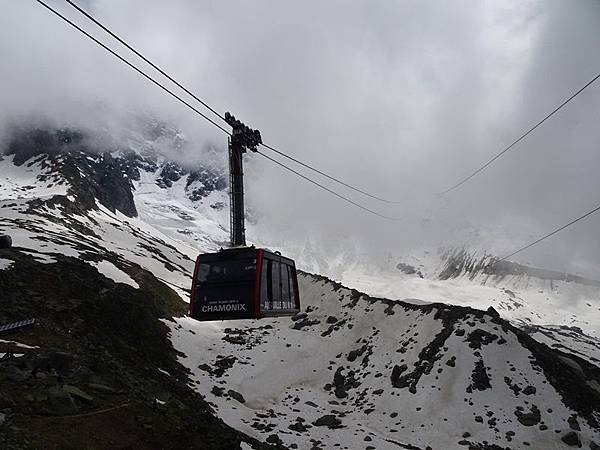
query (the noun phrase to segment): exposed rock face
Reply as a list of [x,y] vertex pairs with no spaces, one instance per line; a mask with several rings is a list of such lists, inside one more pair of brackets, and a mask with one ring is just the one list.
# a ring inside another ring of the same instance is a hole
[[205,168],[191,171],[187,179],[185,189],[188,196],[192,201],[198,201],[212,192],[216,190],[224,190],[227,186],[227,180],[225,174],[221,171],[209,168]]
[[466,276],[472,279],[481,274],[493,276],[497,279],[500,279],[510,275],[524,275],[537,278],[544,280],[575,282],[583,285],[600,287],[600,281],[592,280],[576,275],[543,269],[534,268],[508,261],[501,261],[495,256],[488,254],[481,256],[475,256],[463,249],[452,249],[446,251],[442,254],[442,258],[444,265],[438,277],[443,280],[454,278],[461,276]]
[[[140,181],[140,170],[156,173],[156,184],[163,189],[171,188],[173,184],[185,178],[184,190],[191,201],[199,201],[215,190],[225,190],[227,183],[225,173],[222,169],[207,167],[188,169],[172,161],[165,161],[153,148],[146,148],[140,152],[118,147],[114,147],[79,130],[65,129],[54,130],[50,129],[14,129],[4,153],[13,156],[13,161],[16,166],[33,161],[41,161],[43,166],[49,168],[58,183],[63,182],[69,183],[69,194],[75,197],[79,208],[90,210],[96,208],[96,201],[112,211],[119,211],[129,217],[138,216],[133,194],[133,181]],[[157,139],[162,138],[163,128],[159,127],[147,131],[152,136],[159,132]]]

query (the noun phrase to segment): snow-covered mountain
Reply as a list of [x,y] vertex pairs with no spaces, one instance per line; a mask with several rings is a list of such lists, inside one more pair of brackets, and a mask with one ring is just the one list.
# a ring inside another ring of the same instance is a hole
[[[284,247],[301,269],[330,277],[302,274],[300,287],[304,313],[292,319],[211,323],[199,323],[183,316],[170,323],[172,345],[181,352],[179,361],[191,371],[190,385],[213,405],[216,414],[230,426],[258,440],[293,448],[563,448],[580,443],[592,449],[600,440],[600,282],[503,262],[475,249],[429,249],[407,255],[392,255],[374,262],[349,249],[330,256],[309,238],[282,243],[259,222],[248,224],[249,239],[260,246]],[[107,278],[135,289],[143,289],[145,270],[187,302],[196,253],[215,250],[227,244],[229,220],[226,175],[218,165],[206,162],[187,167],[171,158],[183,140],[174,128],[155,123],[113,145],[76,130],[29,129],[15,132],[0,156],[0,232],[12,235],[15,248],[0,254],[0,271],[12,271],[17,264],[11,252],[32,257],[36,264],[61,265],[67,256],[85,262]]]

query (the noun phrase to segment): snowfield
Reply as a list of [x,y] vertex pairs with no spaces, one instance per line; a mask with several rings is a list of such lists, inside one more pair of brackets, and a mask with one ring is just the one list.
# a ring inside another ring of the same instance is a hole
[[[559,438],[570,429],[569,419],[578,415],[562,403],[560,393],[547,381],[533,354],[524,347],[515,334],[494,323],[489,315],[476,316],[466,313],[450,328],[438,315],[444,306],[429,307],[375,300],[325,280],[304,274],[300,279],[301,298],[310,312],[307,317],[294,322],[288,318],[273,320],[199,323],[186,317],[171,325],[173,344],[186,355],[180,361],[192,371],[194,387],[213,403],[217,412],[228,424],[262,440],[275,434],[286,446],[350,449],[372,447],[377,449],[420,448],[449,449],[489,442],[503,447],[557,449],[567,447]],[[599,433],[580,420],[579,424],[586,439],[599,439]],[[519,421],[520,409],[534,418],[525,425]],[[402,383],[402,375],[410,372],[415,375]],[[325,416],[327,425],[319,426],[317,421]]]

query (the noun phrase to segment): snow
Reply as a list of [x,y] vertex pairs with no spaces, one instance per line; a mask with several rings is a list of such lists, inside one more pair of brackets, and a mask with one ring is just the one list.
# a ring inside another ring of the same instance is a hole
[[[356,443],[368,435],[372,440],[364,443],[378,449],[399,448],[393,441],[422,448],[461,448],[457,443],[465,432],[469,432],[476,443],[486,440],[514,448],[515,443],[532,442],[539,448],[564,448],[553,429],[568,429],[567,419],[573,412],[562,403],[560,396],[532,364],[530,352],[523,347],[512,332],[505,332],[490,321],[484,321],[468,316],[457,324],[468,336],[475,328],[500,335],[507,341],[503,344],[492,343],[475,352],[455,332],[444,342],[443,357],[435,362],[430,372],[422,376],[414,394],[391,386],[390,375],[395,364],[406,364],[410,370],[418,365],[421,353],[442,330],[442,322],[435,318],[435,310],[428,313],[396,306],[393,315],[385,314],[386,304],[370,301],[363,294],[352,307],[352,292],[345,288],[337,289],[327,281],[317,281],[308,275],[299,279],[303,304],[315,310],[308,315],[321,324],[295,331],[289,318],[253,321],[198,322],[188,318],[179,318],[175,324],[169,323],[174,347],[186,355],[179,360],[194,373],[192,386],[212,403],[226,423],[262,441],[270,434],[277,434],[287,446],[295,443],[301,448],[311,448],[311,440],[320,440],[323,448],[357,448]],[[348,398],[339,399],[323,387],[332,382],[338,367],[343,367],[345,375],[352,369],[361,385],[348,391]],[[528,400],[537,404],[549,429],[544,433],[536,427],[523,427],[517,421],[514,412],[517,406],[528,408]],[[343,430],[314,426],[303,432],[294,432],[288,428],[299,416],[308,424],[326,414],[335,414],[342,420]],[[494,389],[466,393],[465,389],[472,381],[472,371],[477,360],[483,360]],[[503,380],[506,375],[521,386],[534,385],[538,390],[533,397],[516,396]],[[232,367],[219,375],[206,369],[206,365],[215,369],[223,357],[235,357]],[[363,364],[363,355],[350,362],[349,352],[365,345],[371,347],[367,362]],[[330,325],[325,320],[331,315],[348,322],[328,335],[323,335]],[[241,344],[224,340],[235,328],[247,343]],[[493,432],[487,423],[487,410],[493,410],[499,432]],[[246,401],[242,404],[226,393],[230,389],[241,393]],[[276,425],[272,430],[262,431],[256,428],[255,423]],[[582,423],[582,434],[592,437],[594,432]],[[512,444],[506,440],[506,431],[516,431]],[[455,368],[445,365],[450,356],[456,356]],[[215,395],[213,386],[224,388],[224,395]],[[409,341],[405,351],[399,354],[400,343]],[[474,420],[475,414],[486,418],[482,424]],[[379,389],[383,390],[381,396],[373,393]]]
[[139,288],[139,285],[126,273],[117,267],[109,261],[103,260],[104,261],[89,263],[97,268],[100,273],[118,283],[123,283],[131,286],[137,289]]
[[[56,174],[53,174],[49,168],[44,169],[41,165],[43,158],[37,158],[29,161],[19,166],[13,165],[14,155],[10,155],[0,159],[0,201],[10,200],[12,201],[19,200],[51,197],[57,195],[67,195],[67,186],[64,179]],[[44,175],[48,176],[45,181],[41,181]]]
[[26,344],[21,343],[16,341],[8,340],[4,340],[0,339],[0,344],[9,344],[14,345],[20,348],[31,349],[35,349],[40,347],[37,346],[30,346]]
[[4,270],[9,268],[13,265],[13,261],[12,260],[0,258],[0,270]]
[[454,279],[442,280],[436,278],[435,264],[430,257],[425,266],[414,265],[423,269],[424,278],[414,275],[406,275],[396,268],[397,260],[386,264],[354,264],[348,261],[333,279],[342,284],[373,296],[404,300],[412,303],[416,298],[423,301],[446,303],[486,310],[491,305],[505,318],[517,323],[541,325],[551,324],[556,325],[577,326],[590,335],[600,339],[600,288],[571,282],[547,280],[524,276],[508,276],[499,280],[483,275],[473,278],[462,276]]
[[140,181],[134,183],[135,189],[134,195],[140,221],[149,224],[169,239],[171,243],[188,256],[195,259],[200,250],[204,252],[216,251],[228,242],[229,213],[227,207],[220,210],[210,207],[219,202],[228,204],[227,193],[218,191],[211,193],[200,202],[192,202],[187,196],[185,189],[187,177],[183,177],[167,189],[159,187],[156,183],[157,173],[140,170]]
[[170,376],[171,376],[171,374],[165,370],[160,368],[157,368],[157,370],[165,375]]

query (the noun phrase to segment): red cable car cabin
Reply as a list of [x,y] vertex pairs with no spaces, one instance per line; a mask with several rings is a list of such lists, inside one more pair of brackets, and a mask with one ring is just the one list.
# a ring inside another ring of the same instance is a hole
[[190,310],[190,317],[200,321],[235,319],[247,319],[293,315],[300,311],[300,303],[296,270],[294,261],[279,254],[263,249],[243,247],[223,250],[216,253],[198,255],[193,277]]

